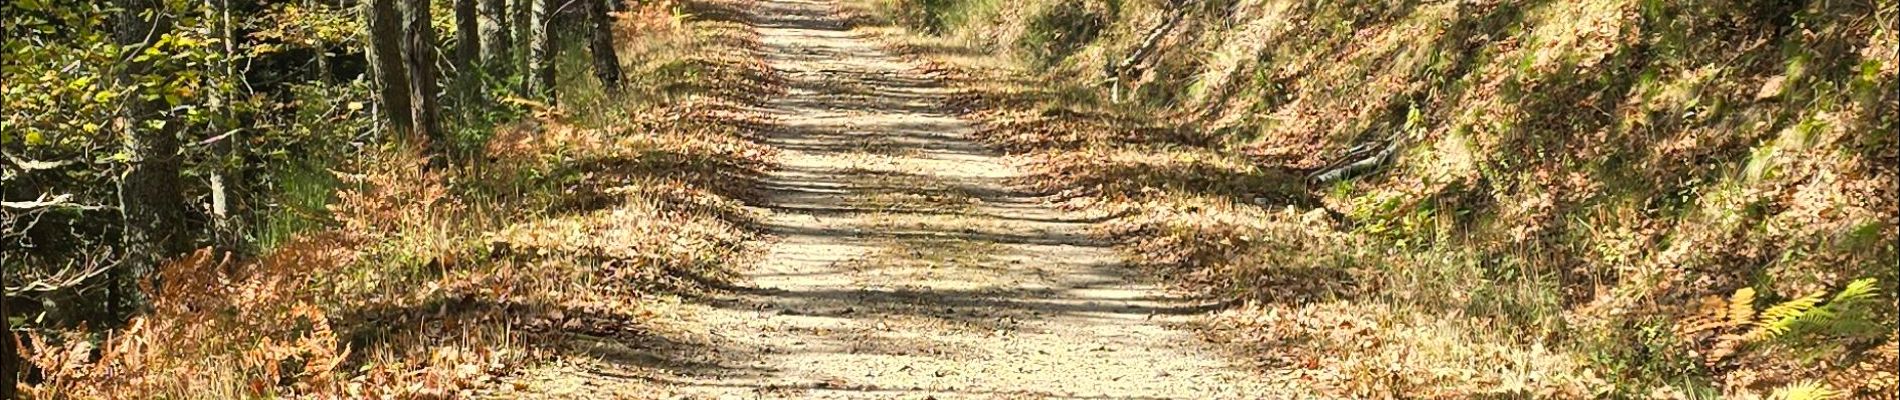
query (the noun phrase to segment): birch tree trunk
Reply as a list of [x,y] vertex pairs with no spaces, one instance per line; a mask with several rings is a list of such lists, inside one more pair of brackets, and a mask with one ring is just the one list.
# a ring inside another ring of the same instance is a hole
[[[237,79],[235,41],[230,14],[230,0],[205,0],[208,21],[215,21],[215,27],[210,29],[211,36],[221,43],[222,57],[218,60],[215,71],[206,75],[211,92],[212,104],[218,108],[218,114],[208,125],[215,162],[210,179],[213,241],[220,250],[233,251],[243,244],[241,226],[233,205],[233,186],[241,181],[234,142],[238,140],[233,103],[237,96]],[[319,68],[327,67],[321,51],[316,54]]]
[[555,83],[553,33],[549,22],[552,16],[551,0],[528,0],[530,4],[528,33],[529,37],[529,53],[527,63],[528,73],[527,93],[535,96],[553,96],[552,89]]

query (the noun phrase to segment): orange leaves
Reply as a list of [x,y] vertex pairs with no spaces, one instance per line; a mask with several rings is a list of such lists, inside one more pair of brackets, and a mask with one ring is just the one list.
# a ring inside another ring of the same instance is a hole
[[300,237],[264,259],[241,264],[204,249],[160,267],[164,285],[154,298],[151,312],[133,319],[127,326],[104,337],[96,349],[84,330],[55,338],[29,334],[36,351],[28,351],[26,357],[45,371],[45,381],[30,390],[87,398],[124,398],[166,393],[191,393],[211,397],[251,397],[290,392],[328,391],[334,371],[348,355],[330,325],[330,317],[309,302],[314,296],[301,278],[348,262],[352,253],[331,236]]
[[429,349],[412,363],[406,362],[375,363],[362,367],[340,392],[348,398],[447,399],[472,397],[471,389],[493,383],[497,374],[505,370],[506,362],[515,356],[507,349],[492,350],[485,347],[470,349],[457,346],[437,346]]
[[328,318],[319,308],[300,302],[290,307],[285,320],[292,328],[286,339],[269,336],[259,339],[256,347],[248,350],[240,361],[246,370],[257,372],[246,383],[258,393],[271,393],[277,385],[288,380],[296,392],[331,392],[335,387],[334,374],[348,356],[349,349],[337,350],[341,343],[331,328]]
[[446,228],[442,223],[466,209],[465,205],[450,196],[443,171],[425,167],[427,161],[419,155],[406,151],[394,151],[369,155],[367,161],[360,164],[361,173],[337,173],[338,178],[347,186],[336,193],[336,202],[328,206],[334,218],[343,225],[342,232],[360,235],[372,240],[398,233],[427,232]]
[[[95,368],[90,358],[94,348],[90,340],[68,340],[62,345],[56,345],[48,341],[44,335],[28,334],[22,336],[23,341],[31,345],[20,348],[24,360],[42,371],[43,381],[37,386],[21,385],[27,393],[41,393],[32,397],[38,398],[53,393],[69,393],[75,395],[86,395],[89,391],[93,397],[98,397],[97,389],[84,386],[87,382],[97,379],[106,372],[101,368]],[[81,339],[76,336],[65,339]]]
[[619,39],[615,42],[628,46],[641,46],[656,42],[664,42],[665,38],[681,35],[683,26],[682,21],[674,11],[678,5],[676,1],[657,1],[639,2],[630,9],[620,12],[613,13],[612,17],[617,21],[614,27],[614,36]]

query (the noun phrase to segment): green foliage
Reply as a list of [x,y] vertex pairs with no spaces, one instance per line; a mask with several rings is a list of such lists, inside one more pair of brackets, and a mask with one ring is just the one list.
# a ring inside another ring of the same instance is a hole
[[353,47],[359,45],[359,33],[363,28],[363,19],[356,15],[354,8],[343,8],[323,6],[310,7],[303,3],[278,3],[266,5],[267,9],[261,11],[259,15],[249,19],[245,27],[253,30],[249,37],[257,42],[249,46],[251,55],[263,55],[293,49],[314,49],[320,51],[328,51],[333,48]]
[[339,184],[330,170],[314,166],[310,162],[278,166],[268,170],[272,192],[268,195],[265,207],[261,207],[253,219],[259,224],[254,235],[258,253],[270,252],[291,241],[296,235],[316,230],[330,223],[328,207]]
[[[0,144],[7,154],[5,196],[8,201],[67,196],[71,203],[94,210],[41,221],[33,232],[15,232],[16,225],[8,225],[6,267],[10,282],[26,281],[97,261],[89,250],[112,245],[117,228],[109,210],[118,203],[114,182],[129,156],[122,153],[114,118],[131,98],[156,103],[158,118],[129,122],[145,127],[167,127],[183,133],[183,143],[199,142],[226,132],[210,127],[224,110],[243,112],[257,107],[256,101],[214,96],[238,86],[233,78],[209,73],[210,65],[231,60],[211,35],[201,2],[162,1],[160,10],[176,28],[153,35],[145,46],[119,46],[112,38],[110,20],[123,11],[109,8],[105,2],[65,2],[17,1],[0,6],[0,20],[5,22],[4,52],[0,58],[4,95],[0,128]],[[146,63],[150,67],[120,83],[119,76],[130,60]],[[206,146],[186,145],[186,159],[203,157]]]
[[1772,398],[1778,400],[1822,400],[1838,398],[1841,394],[1826,387],[1823,383],[1816,381],[1802,381],[1779,388],[1773,394]]
[[1874,301],[1878,291],[1875,278],[1864,278],[1852,282],[1822,303],[1822,294],[1818,293],[1782,302],[1762,311],[1755,327],[1746,336],[1759,340],[1786,340],[1797,344],[1815,339],[1816,335],[1826,338],[1877,338],[1888,330],[1868,319],[1870,308],[1879,305]]
[[[1695,390],[1709,386],[1709,375],[1703,372],[1698,358],[1687,356],[1690,344],[1671,332],[1670,322],[1651,317],[1633,321],[1626,325],[1599,332],[1581,341],[1591,365],[1604,369],[1606,379],[1610,379],[1607,398],[1632,398],[1648,395],[1648,388],[1671,386]],[[1706,392],[1689,398],[1718,398],[1718,393]]]
[[[98,262],[116,247],[116,182],[126,159],[114,120],[129,98],[155,102],[161,113],[136,123],[149,127],[165,126],[179,135],[182,191],[187,199],[185,235],[190,246],[210,245],[210,176],[228,174],[223,189],[239,219],[238,248],[259,253],[277,247],[298,233],[330,224],[325,207],[336,186],[332,173],[343,161],[392,142],[377,129],[367,80],[353,75],[364,71],[359,55],[361,23],[355,9],[336,7],[332,2],[268,1],[259,3],[231,2],[232,9],[216,13],[206,1],[162,1],[158,13],[169,25],[140,46],[116,45],[110,25],[119,12],[104,2],[56,2],[8,1],[0,9],[6,32],[0,70],[4,75],[4,111],[0,111],[0,143],[7,153],[5,199],[11,201],[58,196],[82,207],[49,214],[25,233],[8,224],[5,269],[10,286]],[[520,115],[516,107],[500,102],[469,98],[451,125],[457,150],[477,150],[493,126]],[[129,60],[151,66],[122,85],[117,76]],[[457,75],[454,82],[487,87],[495,79],[473,73]],[[82,281],[74,290],[88,290],[92,281]]]

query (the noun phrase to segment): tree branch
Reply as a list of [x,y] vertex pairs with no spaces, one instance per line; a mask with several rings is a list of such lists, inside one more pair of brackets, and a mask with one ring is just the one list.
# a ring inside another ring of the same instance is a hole
[[89,211],[104,210],[112,207],[99,205],[91,205],[71,202],[72,194],[61,194],[50,198],[45,194],[41,194],[36,200],[28,201],[0,201],[0,208],[27,210],[34,210],[60,208],[68,208]]

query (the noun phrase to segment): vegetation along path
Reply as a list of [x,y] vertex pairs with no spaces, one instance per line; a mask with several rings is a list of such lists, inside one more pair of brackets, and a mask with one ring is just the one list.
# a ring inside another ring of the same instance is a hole
[[769,226],[778,239],[736,297],[701,316],[709,332],[723,338],[728,361],[752,366],[694,377],[679,385],[689,398],[768,397],[1191,398],[1239,397],[1243,373],[1198,346],[1191,333],[1168,327],[1198,308],[1126,275],[1111,247],[1085,237],[1088,219],[1056,210],[1035,197],[1012,192],[1007,183],[1021,174],[1012,165],[966,138],[972,127],[937,104],[950,93],[913,64],[888,54],[844,26],[828,3],[800,0],[765,1],[754,13],[768,62],[787,78],[787,93],[769,105],[780,124],[766,141],[782,149],[781,168],[767,177]]

